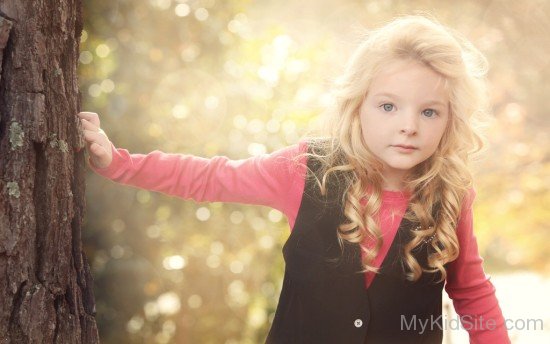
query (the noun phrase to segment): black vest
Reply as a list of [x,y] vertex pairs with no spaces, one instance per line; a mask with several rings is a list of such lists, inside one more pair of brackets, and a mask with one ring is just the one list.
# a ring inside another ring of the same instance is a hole
[[[403,246],[413,237],[410,233],[412,223],[403,219],[389,250],[370,286],[366,290],[364,273],[360,273],[361,268],[361,254],[359,246],[344,241],[344,251],[339,247],[336,228],[345,220],[342,210],[341,197],[344,191],[338,182],[339,177],[332,174],[328,179],[328,195],[322,196],[315,182],[310,178],[306,178],[303,196],[293,231],[283,247],[283,254],[286,264],[282,289],[273,322],[265,344],[321,343],[372,344],[385,343],[442,343],[442,291],[444,282],[436,283],[440,275],[424,273],[417,282],[406,281],[404,265],[401,259]],[[421,265],[426,267],[427,248],[425,244],[413,252]],[[308,167],[315,172],[320,164],[317,160],[308,158]],[[423,332],[421,324],[426,324]]]

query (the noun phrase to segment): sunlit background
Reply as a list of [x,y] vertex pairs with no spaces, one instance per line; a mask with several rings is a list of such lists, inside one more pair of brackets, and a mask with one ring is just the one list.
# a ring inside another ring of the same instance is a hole
[[[293,143],[314,124],[330,101],[328,94],[330,82],[340,73],[362,29],[380,26],[395,16],[423,9],[467,36],[489,58],[494,120],[488,129],[490,145],[485,158],[475,166],[478,196],[475,207],[475,228],[486,272],[491,275],[505,317],[514,321],[510,334],[514,343],[550,343],[550,275],[549,156],[550,6],[548,1],[403,1],[297,0],[273,1],[193,0],[84,0],[85,26],[81,41],[79,74],[84,110],[100,113],[102,126],[115,145],[136,154],[155,150],[211,157],[219,154],[238,159],[269,152]],[[85,249],[93,268],[100,335],[103,343],[260,343],[264,341],[278,301],[284,269],[281,249],[290,232],[285,216],[271,208],[230,203],[197,203],[115,184],[90,172],[87,181],[87,210],[84,233]],[[462,329],[446,332],[445,343],[467,343],[467,333]],[[452,305],[445,299],[449,320],[452,315]],[[528,319],[544,321],[536,327]]]

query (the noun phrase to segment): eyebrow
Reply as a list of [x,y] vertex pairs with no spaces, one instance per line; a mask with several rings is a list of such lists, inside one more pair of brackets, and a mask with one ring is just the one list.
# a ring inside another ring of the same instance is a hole
[[[382,93],[378,93],[373,96],[374,97],[384,96],[397,99],[399,100],[400,98],[396,95],[390,93],[384,92]],[[444,107],[447,105],[442,102],[443,101],[435,100],[429,100],[425,102],[424,105],[430,105],[435,104],[440,105]]]

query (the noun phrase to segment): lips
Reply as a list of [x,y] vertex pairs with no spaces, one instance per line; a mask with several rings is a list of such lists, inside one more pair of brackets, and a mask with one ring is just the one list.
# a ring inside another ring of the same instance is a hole
[[399,144],[397,145],[392,145],[395,147],[399,147],[407,149],[418,149],[418,147],[410,145]]

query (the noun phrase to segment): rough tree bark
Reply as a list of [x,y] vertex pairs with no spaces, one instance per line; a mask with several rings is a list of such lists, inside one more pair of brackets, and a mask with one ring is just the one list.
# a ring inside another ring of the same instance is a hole
[[91,273],[81,245],[81,225],[85,207],[84,188],[85,165],[80,125],[75,116],[81,106],[77,80],[77,69],[80,36],[82,29],[81,0],[0,0],[0,274],[0,343],[98,343]]

